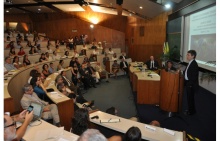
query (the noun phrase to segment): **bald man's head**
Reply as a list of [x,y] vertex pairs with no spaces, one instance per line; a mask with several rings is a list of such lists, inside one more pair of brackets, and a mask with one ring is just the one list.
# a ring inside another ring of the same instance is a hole
[[154,60],[154,56],[150,56],[150,60],[153,61]]

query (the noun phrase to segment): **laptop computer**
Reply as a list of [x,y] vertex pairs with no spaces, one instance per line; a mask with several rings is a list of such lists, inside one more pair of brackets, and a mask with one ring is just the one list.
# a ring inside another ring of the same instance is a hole
[[31,106],[33,106],[33,112],[34,118],[33,116],[32,122],[37,120],[40,119],[43,111],[43,106],[41,104],[34,102],[33,103],[32,101]]

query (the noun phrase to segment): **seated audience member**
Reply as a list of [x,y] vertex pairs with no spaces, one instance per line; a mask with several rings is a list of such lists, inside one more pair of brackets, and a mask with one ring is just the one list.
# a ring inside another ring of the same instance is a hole
[[157,61],[153,59],[155,58],[152,56],[150,56],[150,60],[147,61],[146,64],[148,68],[148,69],[153,70],[157,70],[159,67],[159,65]]
[[47,45],[47,49],[46,52],[50,53],[54,53],[53,52],[50,48],[50,45]]
[[117,54],[115,52],[112,57],[112,59],[113,61],[118,60]]
[[36,76],[35,78],[35,76],[31,79],[30,83],[32,86],[34,91],[40,99],[50,102],[50,100],[47,96],[46,94],[46,90],[43,84],[39,73],[35,74]]
[[86,90],[92,86],[95,88],[96,88],[95,84],[95,80],[93,78],[89,73],[86,67],[86,65],[81,65],[83,66],[79,68],[79,72],[81,76],[81,81],[82,81],[84,85],[84,89],[86,89]]
[[37,52],[38,54],[42,53],[42,51],[39,43],[37,46]]
[[141,141],[142,135],[140,129],[138,127],[134,127],[134,126],[130,128],[129,128],[127,132],[126,132],[124,136],[123,141]]
[[76,111],[81,108],[85,108],[89,111],[92,111],[92,108],[94,104],[94,100],[88,102],[86,99],[85,101],[85,99],[82,95],[78,95],[78,96],[74,94],[73,93],[74,105],[74,111]]
[[121,59],[127,59],[127,58],[124,52],[122,52],[122,55],[118,58]]
[[56,53],[58,52],[54,51],[53,53],[53,57],[52,57],[54,61],[56,60],[60,60],[61,56]]
[[8,48],[15,48],[14,43],[14,41],[12,41],[5,47]]
[[63,58],[68,58],[69,54],[69,51],[65,51]]
[[76,62],[75,61],[75,57],[72,57],[69,64],[69,67],[73,67]]
[[59,48],[59,45],[55,45],[57,46],[55,47],[56,49],[54,50],[58,53],[62,52],[61,51]]
[[19,57],[17,56],[16,55],[13,59],[13,64],[15,68],[19,69],[21,66],[21,62],[19,62]]
[[106,79],[106,82],[109,82],[108,79],[109,78],[108,75],[109,74],[106,70],[102,68],[99,62],[97,62],[95,68],[96,72],[98,72],[100,76],[105,75]]
[[45,63],[42,67],[42,72],[45,78],[49,76],[51,73],[49,71],[49,66],[46,64]]
[[124,72],[126,72],[127,76],[129,74],[128,71],[129,73],[128,66],[129,68],[127,61],[126,63],[125,59],[122,59],[121,63],[120,61],[120,69]]
[[103,49],[102,44],[101,42],[98,42],[98,47],[96,48],[100,49]]
[[17,56],[16,55],[15,48],[10,48],[9,55],[11,57]]
[[88,62],[87,65],[87,69],[90,75],[96,80],[96,84],[99,84],[100,76],[98,72],[91,66],[90,62]]
[[21,46],[21,41],[17,41],[17,44],[14,46],[19,49],[23,46]]
[[116,108],[115,107],[111,107],[107,109],[106,112],[107,113],[113,115],[117,115],[118,112]]
[[[91,54],[88,62],[86,63],[91,62],[96,62],[97,60],[97,55]],[[84,61],[83,63],[85,63]]]
[[32,46],[29,52],[29,54],[32,54],[37,53],[37,52],[34,46]]
[[30,41],[27,41],[27,43],[26,47],[31,47],[29,48],[33,47],[33,46]]
[[80,89],[76,86],[78,85],[73,85],[75,84],[71,82],[66,76],[66,72],[65,71],[61,71],[60,75],[61,77],[61,78],[60,80],[57,76],[57,81],[60,81],[56,83],[64,83],[66,87],[67,85],[69,89],[73,92],[74,92],[74,94],[80,95],[81,94]]
[[30,84],[31,80],[33,77],[37,77],[38,72],[39,74],[38,70],[34,69],[33,68],[30,72],[29,76],[30,76],[28,80],[28,84]]
[[17,70],[16,66],[15,68],[13,64],[11,64],[11,59],[8,55],[8,57],[5,57],[5,61],[4,66],[5,67],[7,71],[16,70]]
[[58,66],[57,67],[57,71],[65,69],[64,68],[63,66],[64,62],[63,60],[60,60]]
[[39,62],[41,62],[48,61],[44,53],[42,53],[40,59],[39,57]]
[[95,55],[99,55],[99,52],[97,48],[93,50],[92,54]]
[[113,48],[109,48],[108,54],[112,54],[113,56],[114,52],[112,49]]
[[87,64],[89,62],[89,58],[85,55],[84,59],[82,64]]
[[115,76],[115,78],[117,78],[117,74],[119,71],[119,63],[118,65],[117,60],[114,60],[114,63],[112,65],[112,72]]
[[57,85],[57,89],[64,95],[68,97],[73,99],[74,92],[73,94],[71,90],[70,92],[67,91],[68,87],[67,89],[64,83],[58,83]]
[[77,57],[79,57],[79,54],[75,48],[74,51],[72,55],[72,56],[76,58]]
[[[4,116],[4,140],[7,141],[20,141],[24,135],[29,124],[33,118],[33,111],[30,112],[30,113],[26,110],[22,111],[19,115],[19,116],[12,118],[8,115],[6,113]],[[21,127],[18,127],[20,128],[16,130],[16,121],[22,121],[22,123]]]
[[96,47],[94,42],[93,41],[91,49],[97,49],[97,47]]
[[160,127],[160,123],[158,121],[154,120],[150,122],[150,126],[151,125],[155,126]]
[[75,58],[75,63],[76,63],[78,68],[82,67],[81,66],[81,63],[80,65],[78,58]]
[[51,74],[55,72],[55,69],[53,63],[51,61],[50,66],[48,70],[50,74]]
[[106,66],[106,62],[110,60],[107,53],[105,53],[105,57],[103,59],[103,65]]
[[24,94],[21,100],[21,105],[23,109],[27,109],[31,104],[31,102],[36,102],[42,105],[43,107],[43,109],[42,118],[46,120],[49,119],[53,119],[54,126],[55,125],[59,127],[60,127],[60,120],[57,107],[55,104],[48,104],[48,102],[46,102],[40,99],[33,90],[32,86],[29,84],[25,84],[23,90],[24,90]]
[[108,141],[122,141],[122,137],[118,135],[113,135],[115,136],[111,136],[109,139],[108,137]]
[[50,56],[48,52],[46,52],[45,55],[47,61],[53,61],[52,57]]
[[71,51],[73,48],[73,40],[74,42],[73,37],[69,37],[68,41],[69,43],[69,47]]
[[[88,129],[84,132],[83,133],[77,140],[78,141],[107,141],[106,137],[97,130],[95,129]],[[112,139],[111,141],[113,141]]]
[[78,109],[75,113],[74,111],[74,117],[72,119],[72,125],[71,132],[80,136],[82,133],[91,127],[90,123],[89,114],[88,110],[84,108],[82,108]]
[[58,40],[56,40],[55,43],[55,45],[60,45],[60,41]]
[[82,55],[86,55],[86,50],[88,50],[88,49],[85,45],[84,43],[81,49],[81,51]]
[[28,59],[28,55],[24,55],[23,60],[23,66],[27,66],[31,64],[30,60]]
[[22,56],[26,54],[24,51],[23,47],[21,47],[19,52],[18,53],[19,56]]
[[177,69],[173,67],[173,62],[171,61],[167,61],[167,67],[164,69],[168,72],[172,71],[176,71]]
[[75,86],[77,86],[78,78],[78,68],[76,63],[74,63],[73,67],[71,67],[72,78],[72,82],[73,82]]

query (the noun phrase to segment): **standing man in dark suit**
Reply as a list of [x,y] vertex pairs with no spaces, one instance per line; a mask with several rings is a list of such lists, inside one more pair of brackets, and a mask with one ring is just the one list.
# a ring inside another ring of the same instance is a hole
[[195,60],[197,54],[195,50],[189,50],[187,53],[187,60],[189,61],[188,65],[184,71],[185,84],[186,88],[187,95],[188,109],[185,113],[187,115],[192,115],[196,113],[194,99],[194,97],[198,83],[198,65],[196,61]]
[[155,59],[154,61],[154,56],[150,56],[150,60],[147,61],[146,64],[148,68],[148,69],[153,70],[157,70],[159,67],[159,65],[157,61]]

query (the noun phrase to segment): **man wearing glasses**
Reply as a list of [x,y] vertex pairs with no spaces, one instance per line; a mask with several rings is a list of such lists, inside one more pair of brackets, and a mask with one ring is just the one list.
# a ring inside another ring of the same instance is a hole
[[[24,135],[28,125],[29,125],[30,122],[33,118],[33,111],[29,113],[29,112],[26,111],[28,110],[25,110],[19,114],[20,115],[13,119],[8,115],[6,113],[4,116],[4,140],[7,141],[11,141],[15,140],[17,141],[21,139]],[[17,130],[16,129],[16,121],[21,121],[19,120],[24,120],[24,121],[21,127]]]

